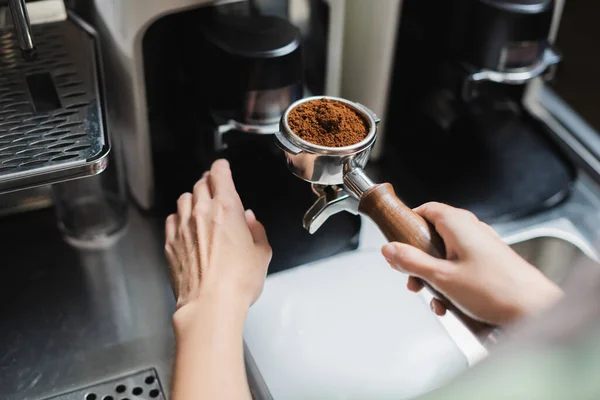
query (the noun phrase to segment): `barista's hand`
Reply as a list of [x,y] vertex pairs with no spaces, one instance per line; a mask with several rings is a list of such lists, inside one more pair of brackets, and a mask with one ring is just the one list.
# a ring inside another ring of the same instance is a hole
[[[503,326],[526,316],[534,314],[555,303],[562,295],[561,289],[548,279],[537,269],[528,263],[507,246],[490,226],[480,221],[470,212],[438,203],[428,203],[414,210],[420,215],[433,224],[445,243],[447,256],[447,260],[437,259],[413,247],[398,243],[391,243],[383,247],[382,252],[393,268],[426,281],[443,294],[465,313],[476,319],[495,325]],[[423,288],[417,279],[410,277],[407,288],[418,293]],[[443,304],[434,299],[431,305],[437,315],[444,315],[446,310]]]
[[170,267],[172,285],[177,302],[178,314],[189,304],[206,299],[221,304],[226,303],[237,309],[247,309],[260,296],[272,253],[263,226],[256,219],[251,211],[244,211],[242,203],[234,185],[228,162],[219,159],[194,187],[193,194],[187,193],[179,197],[177,214],[169,216],[166,222],[166,242],[165,251]]

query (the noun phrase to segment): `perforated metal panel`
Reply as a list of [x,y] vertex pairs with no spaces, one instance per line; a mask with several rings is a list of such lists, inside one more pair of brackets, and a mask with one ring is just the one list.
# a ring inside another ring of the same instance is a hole
[[46,400],[166,400],[159,381],[157,373],[154,369],[151,369],[130,375],[117,378],[113,380],[71,392],[52,397]]
[[[72,20],[36,26],[33,31],[38,53],[37,59],[30,62],[23,59],[12,31],[0,31],[0,193],[94,174],[103,170],[106,164],[105,157],[109,150],[100,91],[98,59],[93,33]],[[35,83],[41,80],[46,85],[36,89]]]

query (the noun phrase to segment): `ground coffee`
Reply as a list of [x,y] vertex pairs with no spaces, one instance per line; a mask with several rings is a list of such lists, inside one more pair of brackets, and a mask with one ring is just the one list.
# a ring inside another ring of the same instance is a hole
[[305,102],[291,110],[288,116],[288,123],[293,132],[302,139],[315,144],[328,147],[340,147],[352,145],[358,143],[366,137],[369,131],[367,121],[359,114],[354,110],[343,103],[335,100],[325,99],[319,99]]

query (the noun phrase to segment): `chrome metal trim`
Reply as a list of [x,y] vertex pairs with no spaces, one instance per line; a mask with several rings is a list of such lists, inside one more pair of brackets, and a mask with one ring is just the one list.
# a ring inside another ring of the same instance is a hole
[[244,94],[242,115],[241,119],[243,124],[258,125],[274,125],[279,124],[282,115],[291,104],[303,97],[303,86],[300,82],[280,88],[248,91]]
[[529,68],[521,68],[517,70],[501,71],[496,71],[485,69],[476,72],[466,77],[462,89],[462,95],[464,99],[471,99],[472,85],[481,82],[491,82],[512,85],[520,85],[528,82],[535,78],[540,76],[547,72],[551,67],[557,64],[561,61],[561,56],[549,46],[544,52],[542,59],[536,64]]
[[313,184],[313,191],[320,196],[304,215],[303,220],[303,226],[310,234],[314,234],[330,217],[338,213],[345,211],[358,215],[358,208],[359,200],[340,186],[328,186]]
[[355,195],[361,199],[364,194],[375,186],[375,184],[369,177],[362,168],[355,168],[348,172],[344,176],[344,183],[349,190]]
[[503,3],[493,2],[489,0],[479,0],[482,2],[491,6],[497,7],[504,10],[512,10],[516,9],[521,12],[530,14],[539,13],[543,11],[548,7],[548,3],[542,4],[524,4],[516,5],[512,3],[508,2]]
[[262,376],[250,351],[245,342],[244,343],[244,357],[247,376],[250,390],[253,400],[274,400]]
[[580,141],[596,158],[600,159],[600,132],[590,125],[573,109],[551,88],[543,84],[539,90],[539,102],[570,131],[572,135]]

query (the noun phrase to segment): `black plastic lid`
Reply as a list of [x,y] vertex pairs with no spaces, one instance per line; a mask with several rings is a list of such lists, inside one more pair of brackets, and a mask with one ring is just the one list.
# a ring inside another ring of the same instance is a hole
[[207,39],[226,52],[236,56],[254,58],[263,58],[280,57],[295,51],[301,45],[301,36],[299,30],[285,19],[266,16],[255,16],[251,17],[243,16],[222,15],[215,18],[213,23],[204,30]]

